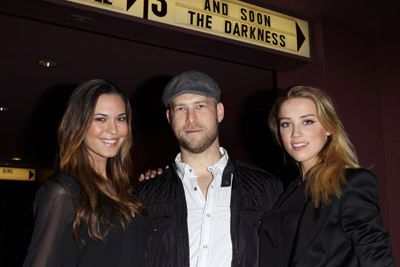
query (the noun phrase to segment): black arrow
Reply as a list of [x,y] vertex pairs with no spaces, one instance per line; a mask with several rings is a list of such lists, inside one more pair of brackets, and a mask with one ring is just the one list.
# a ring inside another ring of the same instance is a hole
[[136,1],[137,0],[127,0],[127,12],[129,10]]
[[30,179],[34,176],[34,172],[33,174],[29,169],[29,179]]
[[297,50],[298,52],[304,42],[305,41],[305,37],[301,30],[299,26],[296,21],[296,27],[297,43]]

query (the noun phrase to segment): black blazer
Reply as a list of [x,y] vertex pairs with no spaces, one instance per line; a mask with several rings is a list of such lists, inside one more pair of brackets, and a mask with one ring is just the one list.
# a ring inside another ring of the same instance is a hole
[[265,213],[260,230],[260,267],[273,266],[279,267],[292,266],[300,267],[367,266],[395,266],[391,247],[389,243],[389,234],[382,224],[382,217],[378,203],[379,187],[377,179],[370,171],[363,169],[347,169],[346,174],[348,184],[343,186],[340,198],[333,197],[331,206],[317,208],[311,203],[305,201],[304,184],[298,187],[299,179],[291,183],[275,205],[274,209]]

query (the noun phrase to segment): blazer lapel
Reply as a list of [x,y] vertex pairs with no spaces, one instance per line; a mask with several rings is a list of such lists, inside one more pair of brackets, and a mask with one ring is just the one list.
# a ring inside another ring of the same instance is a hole
[[304,189],[304,185],[298,186],[300,180],[298,179],[292,182],[281,196],[274,209],[268,214],[263,227],[267,232],[270,239],[273,244],[274,253],[274,259],[270,266],[288,266],[294,241],[295,240],[297,225],[305,205]]
[[296,181],[288,195],[281,206],[281,209],[284,210],[281,229],[280,233],[281,237],[281,245],[279,246],[281,249],[278,266],[288,266],[290,261],[291,253],[294,244],[298,223],[305,206],[303,185],[298,186],[298,181]]
[[320,207],[316,208],[313,203],[308,202],[305,206],[301,215],[299,224],[297,228],[296,239],[296,244],[292,247],[293,249],[292,260],[291,262],[294,266],[301,256],[306,252],[308,248],[316,237],[325,223],[331,210],[331,206],[324,207]]

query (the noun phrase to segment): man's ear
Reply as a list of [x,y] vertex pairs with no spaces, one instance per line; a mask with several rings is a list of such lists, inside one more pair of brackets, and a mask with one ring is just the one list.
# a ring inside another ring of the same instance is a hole
[[217,113],[218,123],[222,122],[222,121],[224,117],[224,107],[222,103],[223,102],[219,102],[217,105]]
[[169,125],[171,123],[170,120],[170,112],[169,108],[167,108],[166,113],[167,118]]

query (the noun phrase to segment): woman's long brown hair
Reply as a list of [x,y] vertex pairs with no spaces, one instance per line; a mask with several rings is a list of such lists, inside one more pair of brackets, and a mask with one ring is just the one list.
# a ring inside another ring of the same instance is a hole
[[[130,153],[130,149],[133,143],[132,139],[131,124],[132,113],[129,101],[125,94],[113,84],[103,80],[97,79],[85,82],[78,86],[71,96],[58,130],[59,156],[59,171],[68,174],[78,181],[80,188],[80,192],[77,202],[76,214],[73,224],[73,233],[75,239],[81,247],[85,243],[81,236],[82,226],[87,226],[88,235],[93,239],[104,242],[107,235],[112,227],[118,227],[125,231],[127,225],[132,222],[133,213],[143,213],[142,203],[135,195],[131,186],[131,177],[132,163]],[[96,172],[92,166],[88,152],[83,142],[86,134],[93,120],[93,114],[98,98],[104,94],[114,94],[120,96],[124,102],[127,116],[128,133],[119,151],[115,157],[107,159],[106,168],[107,177],[110,183]]]

